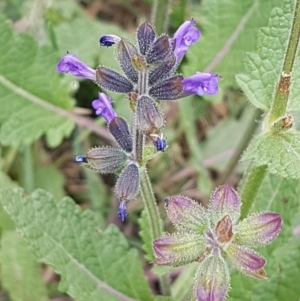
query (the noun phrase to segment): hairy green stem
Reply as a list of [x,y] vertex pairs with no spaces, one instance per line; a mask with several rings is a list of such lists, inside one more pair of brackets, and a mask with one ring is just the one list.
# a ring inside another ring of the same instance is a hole
[[216,187],[217,186],[224,184],[235,168],[239,161],[242,154],[247,147],[252,138],[254,133],[257,128],[258,124],[258,119],[260,119],[262,114],[262,112],[260,109],[256,108],[253,112],[252,117],[241,140],[240,139],[239,144],[236,149],[228,164],[216,183]]
[[[292,71],[297,50],[299,42],[300,28],[300,0],[297,0],[295,6],[293,21],[282,70],[280,77],[272,103],[271,109],[267,117],[266,117],[269,128],[271,128],[274,122],[281,118],[285,115],[287,107],[289,95]],[[245,218],[251,207],[267,172],[267,166],[249,167],[249,172],[247,172],[242,182],[240,189],[240,193],[243,204],[242,209],[241,218]]]
[[168,12],[171,0],[154,0],[152,11],[151,22],[153,24],[155,24],[156,30],[157,33],[160,34],[164,32],[167,32],[168,20]]
[[[140,190],[145,209],[147,213],[151,234],[151,239],[152,241],[162,235],[162,221],[160,217],[151,185],[151,183],[147,173],[146,167],[140,167]],[[166,273],[165,275],[160,276],[160,284],[163,295],[170,295],[170,282],[169,277]]]
[[255,199],[260,188],[267,171],[267,166],[263,165],[264,166],[254,167],[249,167],[250,171],[246,173],[242,182],[241,185],[239,193],[242,201],[241,218],[242,219],[246,217]]
[[289,40],[282,70],[278,84],[276,90],[272,104],[268,119],[269,126],[273,124],[277,120],[285,115],[288,101],[291,82],[291,78],[292,72],[293,67],[299,42],[300,28],[300,1],[297,0],[295,6],[293,22],[289,38]]

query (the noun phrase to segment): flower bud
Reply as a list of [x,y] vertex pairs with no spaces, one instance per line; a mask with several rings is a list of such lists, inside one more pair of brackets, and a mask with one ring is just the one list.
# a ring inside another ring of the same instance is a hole
[[147,133],[154,133],[159,132],[159,130],[163,127],[164,123],[164,116],[160,108],[155,102],[153,99],[145,95],[142,95],[138,100],[136,111],[137,120],[139,129],[144,132]]
[[168,217],[174,225],[176,229],[181,230],[189,231],[193,231],[196,233],[202,234],[206,229],[206,225],[208,217],[205,210],[203,206],[190,199],[187,197],[178,195],[168,197],[164,200],[167,205],[166,207]]
[[118,179],[115,188],[115,192],[118,197],[123,201],[126,200],[128,201],[134,199],[137,195],[139,191],[139,186],[140,182],[139,177],[139,171],[137,165],[133,163],[131,163],[123,170]]
[[119,149],[107,147],[96,147],[89,150],[86,155],[86,159],[89,166],[90,167],[96,171],[103,174],[108,173],[115,173],[123,168],[127,160],[127,156],[125,152]]
[[151,47],[155,39],[156,35],[156,34],[151,24],[147,22],[145,22],[139,26],[137,30],[137,39],[139,47],[139,49],[142,55],[145,55],[146,53]]
[[237,228],[238,234],[235,238],[235,240],[237,243],[253,247],[257,247],[265,245],[273,241],[278,235],[281,229],[282,225],[282,220],[280,215],[272,212],[262,212],[260,213],[256,213],[250,215],[239,223]]
[[86,156],[85,156],[79,155],[81,156],[76,156],[75,161],[81,163],[87,163],[87,159]]
[[152,46],[149,50],[146,55],[146,60],[148,64],[154,64],[162,62],[166,59],[172,54],[172,50],[173,50],[171,43],[170,45],[169,37],[166,35],[162,35],[155,41],[154,42]]
[[202,235],[190,234],[175,234],[163,236],[154,240],[153,247],[156,259],[155,262],[161,265],[166,265],[179,266],[185,264],[190,263],[194,261],[204,252],[205,248],[204,239]]
[[212,215],[213,222],[219,222],[225,215],[229,215],[233,224],[237,222],[240,216],[240,208],[241,204],[240,199],[236,191],[229,185],[225,184],[215,189],[212,194],[210,198],[209,205],[209,209]]
[[109,47],[115,44],[120,42],[121,38],[115,35],[109,34],[111,35],[105,35],[100,38],[99,43],[100,41],[100,46],[107,47]]
[[150,88],[149,93],[153,98],[161,100],[174,100],[179,98],[182,97],[181,94],[183,90],[183,86],[182,82],[183,78],[181,75],[177,75],[160,82],[156,85]]
[[105,67],[98,67],[96,70],[96,81],[101,88],[107,89],[114,92],[123,93],[127,93],[133,91],[133,86],[131,82],[126,78],[117,72]]
[[112,119],[108,126],[109,131],[113,136],[119,145],[122,149],[129,153],[133,151],[133,145],[131,133],[129,131],[128,125],[126,121],[123,118],[119,117],[114,117],[116,118]]
[[120,66],[123,71],[126,75],[132,82],[137,83],[138,79],[138,73],[136,69],[134,67],[132,63],[132,58],[138,55],[138,52],[136,48],[133,44],[129,42],[122,38],[116,49],[116,56]]
[[149,71],[149,85],[151,86],[158,82],[163,80],[163,79],[167,78],[172,75],[172,74],[175,70],[176,64],[176,59],[175,55],[171,55],[168,59],[163,62],[157,67],[154,68]]
[[195,278],[196,280],[194,288],[194,296],[197,301],[224,301],[228,293],[230,287],[229,278],[230,280],[228,269],[226,263],[222,257],[216,256],[211,255],[202,262],[199,266]]

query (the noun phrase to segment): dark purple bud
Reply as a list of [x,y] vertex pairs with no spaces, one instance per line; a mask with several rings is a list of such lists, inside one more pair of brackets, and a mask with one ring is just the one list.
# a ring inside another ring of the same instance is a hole
[[121,68],[125,74],[132,82],[137,83],[138,79],[138,75],[137,71],[133,65],[132,63],[132,59],[138,55],[138,52],[135,46],[131,43],[123,39],[122,38],[116,49],[116,56],[118,61]]
[[183,86],[182,82],[183,78],[180,74],[175,76],[167,79],[150,88],[149,93],[152,97],[161,100],[174,100],[179,98],[182,97]]
[[139,186],[140,182],[139,177],[139,171],[137,165],[133,163],[127,166],[122,172],[119,177],[116,184],[115,191],[116,195],[122,200],[126,200],[128,201],[134,199],[137,195],[139,191]]
[[196,74],[187,78],[183,79],[182,83],[183,85],[183,93],[190,94],[196,94],[200,96],[204,95],[205,94],[210,94],[210,95],[218,93],[218,83],[219,75],[211,73],[206,73],[196,72]]
[[61,73],[70,73],[76,77],[89,79],[95,81],[96,79],[96,71],[93,69],[89,67],[78,59],[74,54],[68,53],[60,60],[60,61],[57,66],[57,71]]
[[104,93],[99,93],[98,99],[93,101],[92,104],[93,108],[96,110],[96,114],[99,115],[103,116],[107,122],[108,123],[110,123],[112,119],[113,119],[117,116],[111,104],[112,104],[112,102],[109,96]]
[[167,147],[167,143],[165,139],[163,139],[163,135],[160,136],[156,134],[152,134],[150,135],[154,144],[154,147],[155,145],[157,151],[161,151],[164,152]]
[[101,37],[99,41],[100,42],[100,46],[107,47],[109,47],[120,42],[121,38],[115,35],[109,34],[111,35],[106,35]]
[[75,159],[76,162],[83,163],[87,163],[87,159],[86,156],[79,155],[81,156],[76,156]]
[[106,174],[107,173],[115,173],[122,169],[124,166],[127,160],[127,156],[125,152],[119,149],[107,147],[96,147],[89,150],[86,155],[87,160],[89,167],[100,173]]
[[150,49],[155,39],[156,35],[155,31],[150,23],[146,22],[145,22],[139,26],[137,30],[137,39],[139,47],[139,49],[142,55],[145,55],[148,50],[149,49]]
[[105,67],[98,67],[96,70],[96,81],[101,88],[107,89],[114,92],[123,93],[127,93],[133,91],[133,86],[131,82],[126,78],[117,72]]
[[120,117],[116,117],[109,123],[108,127],[109,131],[113,136],[119,145],[122,149],[129,153],[132,152],[133,146],[132,137],[130,132],[129,131],[128,125],[126,121],[122,118]]
[[189,20],[191,21],[187,21],[182,24],[178,29],[174,35],[173,39],[174,39],[176,44],[174,52],[178,60],[181,60],[182,58],[186,53],[189,47],[190,46],[194,43],[198,41],[201,36],[201,32],[195,27],[195,23],[193,19]]
[[124,222],[128,214],[127,215],[126,204],[126,200],[122,200],[120,203],[118,211],[118,215],[122,222]]
[[159,132],[159,131],[164,125],[164,116],[161,109],[160,108],[155,102],[153,99],[145,95],[142,95],[138,100],[137,106],[136,108],[136,112],[138,127],[140,130],[146,133],[154,133]]
[[172,53],[172,47],[170,43],[169,38],[167,35],[162,35],[154,42],[151,48],[147,53],[146,55],[146,59],[147,63],[152,64],[154,64],[162,62],[168,58]]
[[172,54],[167,60],[163,62],[157,67],[149,71],[149,85],[151,86],[160,81],[172,75],[176,68],[176,59],[175,55]]

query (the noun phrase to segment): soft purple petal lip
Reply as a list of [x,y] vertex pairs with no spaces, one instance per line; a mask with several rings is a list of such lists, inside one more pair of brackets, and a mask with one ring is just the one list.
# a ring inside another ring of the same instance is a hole
[[175,33],[173,39],[176,43],[174,51],[175,55],[178,60],[181,60],[182,58],[186,53],[189,47],[190,46],[194,43],[198,41],[201,36],[201,32],[195,27],[195,22],[192,18],[191,20],[187,21],[184,22],[178,29]]
[[212,95],[218,93],[218,81],[220,76],[216,74],[210,73],[206,73],[196,72],[196,74],[186,78],[182,80],[183,86],[183,92],[189,94],[196,94],[199,96],[206,94]]
[[63,57],[62,57],[57,66],[57,71],[61,73],[70,73],[75,76],[77,77],[89,79],[95,81],[96,79],[96,71],[93,69],[89,67],[78,59],[74,54],[68,53]]
[[96,110],[96,114],[101,116],[106,119],[107,123],[110,123],[112,119],[113,119],[117,116],[111,104],[112,102],[109,96],[104,93],[99,93],[98,99],[94,100],[92,103],[93,108]]
[[256,213],[250,215],[238,224],[238,234],[237,239],[238,243],[250,246],[258,247],[263,246],[273,241],[278,235],[282,227],[282,219],[280,215],[276,213],[270,212],[262,212],[260,213]]

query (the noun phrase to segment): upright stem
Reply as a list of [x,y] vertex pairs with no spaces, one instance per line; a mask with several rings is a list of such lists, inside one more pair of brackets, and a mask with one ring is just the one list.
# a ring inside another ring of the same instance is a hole
[[[297,50],[299,42],[300,28],[300,0],[297,0],[295,7],[293,21],[283,66],[279,81],[277,85],[271,109],[267,117],[266,116],[269,129],[273,126],[274,122],[285,116],[289,96],[291,80],[292,71]],[[241,198],[243,202],[242,213],[242,219],[246,216],[249,211],[260,188],[267,171],[267,166],[262,166],[251,168],[250,166],[250,171],[246,175],[240,188]]]
[[151,23],[155,24],[156,30],[157,33],[160,34],[167,31],[168,21],[168,12],[171,0],[154,0],[154,2],[152,10]]
[[279,81],[277,86],[276,91],[272,105],[269,115],[268,122],[269,126],[273,124],[276,120],[285,115],[287,106],[290,89],[292,71],[297,50],[299,42],[300,28],[300,1],[297,0],[295,8],[293,22],[290,35],[287,49],[283,66]]
[[[145,165],[144,167],[140,168],[140,190],[143,202],[144,202],[145,209],[148,214],[147,215],[149,219],[148,221],[149,223],[151,234],[151,240],[153,241],[157,238],[162,235],[162,221],[160,217],[151,185],[147,172]],[[160,279],[160,284],[161,290],[163,295],[170,295],[170,280],[168,274],[166,274],[159,277]]]

